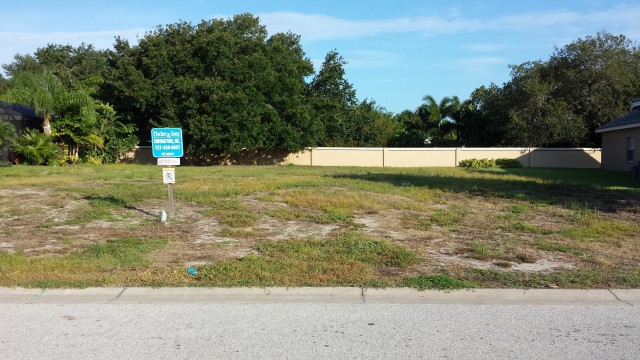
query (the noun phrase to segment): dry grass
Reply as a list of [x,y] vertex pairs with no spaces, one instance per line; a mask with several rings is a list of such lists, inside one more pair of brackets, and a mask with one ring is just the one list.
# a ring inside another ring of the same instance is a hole
[[[25,167],[0,168],[0,286],[43,286],[48,287],[120,285],[171,286],[319,286],[338,285],[359,286],[470,287],[544,287],[550,285],[577,288],[600,287],[640,287],[640,251],[636,235],[640,232],[640,184],[619,173],[589,170],[518,169],[512,172],[472,171],[461,169],[387,169],[279,167],[248,167],[178,168],[176,218],[165,224],[158,221],[160,211],[167,208],[166,189],[160,183],[157,166],[114,166],[78,166],[57,168]],[[190,265],[198,268],[200,276],[192,277],[185,272]]]

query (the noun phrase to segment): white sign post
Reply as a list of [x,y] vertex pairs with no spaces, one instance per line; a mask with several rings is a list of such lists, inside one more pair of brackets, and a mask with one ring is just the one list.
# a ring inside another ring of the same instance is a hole
[[[182,157],[184,152],[182,137],[182,129],[178,128],[155,128],[151,130],[152,146],[152,155],[158,159],[158,165],[165,166],[180,166],[180,157]],[[175,168],[163,168],[163,184],[168,184],[169,208],[169,219],[175,216],[174,208],[173,185],[175,182]]]
[[175,182],[175,168],[163,168],[163,183],[168,185],[169,207],[169,217],[172,218],[175,216],[174,206],[173,185]]

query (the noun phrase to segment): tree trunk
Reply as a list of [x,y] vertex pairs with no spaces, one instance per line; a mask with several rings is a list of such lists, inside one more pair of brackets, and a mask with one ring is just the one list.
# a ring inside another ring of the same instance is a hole
[[51,114],[45,113],[43,122],[42,127],[43,125],[43,130],[46,135],[51,136],[52,132],[51,126],[50,122]]
[[9,152],[9,147],[7,146],[8,147],[0,148],[1,157],[0,155],[0,164],[5,163],[7,163],[9,160],[8,156]]

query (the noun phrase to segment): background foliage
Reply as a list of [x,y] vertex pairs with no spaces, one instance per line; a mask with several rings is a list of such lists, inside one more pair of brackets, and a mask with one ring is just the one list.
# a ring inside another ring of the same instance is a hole
[[[17,54],[12,63],[3,65],[8,77],[0,77],[0,97],[35,107],[39,114],[50,119],[53,141],[66,151],[68,159],[91,158],[93,162],[112,162],[137,143],[147,145],[152,127],[182,127],[188,155],[194,158],[237,153],[244,149],[277,149],[297,151],[309,146],[388,146],[405,147],[450,146],[486,147],[495,146],[600,147],[600,140],[594,129],[628,112],[630,100],[640,95],[640,52],[638,46],[624,36],[602,32],[555,49],[549,58],[511,66],[511,79],[505,84],[478,87],[464,102],[455,96],[438,99],[426,94],[418,107],[394,115],[371,99],[358,100],[354,86],[346,78],[346,60],[335,50],[329,51],[317,72],[305,54],[298,35],[291,33],[269,34],[258,18],[250,14],[241,14],[229,19],[217,19],[194,24],[183,22],[161,26],[147,33],[134,45],[121,38],[116,38],[113,50],[103,51],[86,44],[78,46],[48,44],[32,54]],[[44,88],[35,81],[26,86],[24,79],[46,77],[52,99],[43,107],[36,100],[45,98],[36,94]]]

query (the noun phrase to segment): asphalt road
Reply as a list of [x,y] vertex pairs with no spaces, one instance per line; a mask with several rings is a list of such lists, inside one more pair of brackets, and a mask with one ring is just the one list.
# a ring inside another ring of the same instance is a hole
[[299,303],[247,304],[243,303],[175,304],[42,304],[0,303],[0,359],[571,359],[640,359],[640,307],[627,304],[601,305],[408,304],[344,303],[331,304]]

